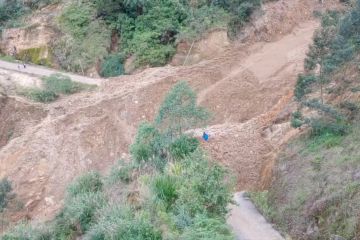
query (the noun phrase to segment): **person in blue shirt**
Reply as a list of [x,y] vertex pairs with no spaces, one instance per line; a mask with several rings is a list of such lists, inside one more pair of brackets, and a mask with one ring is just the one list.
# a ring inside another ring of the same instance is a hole
[[206,141],[210,140],[209,139],[209,135],[205,132],[203,132],[203,134],[202,138]]

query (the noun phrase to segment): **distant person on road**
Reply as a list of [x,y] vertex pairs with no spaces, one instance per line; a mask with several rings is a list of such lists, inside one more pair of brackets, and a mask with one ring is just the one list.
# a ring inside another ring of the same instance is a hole
[[26,68],[26,64],[24,62],[23,64],[24,70]]
[[207,143],[209,139],[209,134],[208,134],[205,132],[203,132],[203,135],[202,137]]

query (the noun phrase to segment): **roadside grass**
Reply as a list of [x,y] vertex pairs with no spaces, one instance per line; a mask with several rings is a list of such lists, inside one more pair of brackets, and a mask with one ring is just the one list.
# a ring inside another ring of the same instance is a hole
[[16,59],[13,57],[8,55],[4,55],[0,54],[0,60],[6,61],[9,62],[16,62]]
[[323,134],[319,136],[296,139],[285,148],[283,153],[274,169],[275,178],[268,193],[260,193],[252,194],[252,199],[261,212],[269,219],[273,221],[282,233],[287,233],[296,238],[300,238],[301,229],[311,229],[313,225],[318,227],[308,237],[320,236],[324,239],[332,239],[335,235],[347,239],[357,239],[360,222],[359,216],[360,212],[360,151],[359,147],[360,137],[360,124],[358,120],[353,123],[350,133],[344,136],[338,136],[331,134]]
[[96,86],[72,81],[70,77],[59,74],[54,74],[47,77],[43,77],[42,80],[43,84],[43,88],[18,88],[18,94],[22,95],[33,101],[38,102],[47,103],[52,102],[58,99],[62,95],[68,95],[76,93],[83,91],[88,91],[96,88]]

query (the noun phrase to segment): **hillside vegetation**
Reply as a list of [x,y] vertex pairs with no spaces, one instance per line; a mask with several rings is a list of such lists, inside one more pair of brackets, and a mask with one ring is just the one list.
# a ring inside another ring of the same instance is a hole
[[90,172],[76,179],[68,188],[63,208],[55,219],[49,223],[38,225],[23,223],[15,227],[2,235],[0,239],[11,240],[32,239],[36,240],[57,239],[76,239],[80,236],[84,239],[98,240],[103,239],[133,239],[146,240],[175,239],[192,240],[211,239],[220,240],[233,239],[233,235],[226,224],[225,219],[231,199],[232,184],[226,170],[210,160],[200,146],[199,140],[185,133],[192,128],[204,126],[210,114],[203,108],[196,106],[196,95],[186,82],[178,82],[167,96],[161,106],[156,119],[153,123],[144,123],[139,127],[136,138],[130,149],[132,158],[129,162],[122,160],[114,166],[108,175],[102,176],[96,172]]
[[294,95],[299,103],[299,110],[293,114],[292,125],[297,128],[307,129],[302,136],[285,146],[278,160],[272,185],[268,192],[253,193],[252,197],[264,214],[284,232],[288,233],[296,239],[360,239],[360,154],[359,150],[360,138],[359,112],[360,106],[360,76],[359,71],[360,35],[360,1],[356,1],[348,12],[329,12],[322,17],[322,26],[315,34],[313,44],[310,48],[305,63],[305,73],[299,76]]
[[[109,77],[124,74],[124,61],[131,56],[135,57],[134,67],[145,66],[161,66],[167,63],[175,53],[177,44],[182,41],[192,42],[199,39],[210,30],[216,28],[228,29],[229,37],[235,37],[250,17],[254,10],[261,6],[261,0],[197,0],[193,1],[177,0],[136,0],[132,1],[120,0],[83,0],[64,2],[58,1],[54,4],[60,4],[64,6],[55,23],[50,23],[60,30],[61,36],[52,43],[51,50],[52,60],[59,64],[65,70],[77,72],[83,72],[95,65],[102,76]],[[0,24],[3,28],[20,26],[22,17],[48,4],[55,3],[50,1],[29,1],[7,0],[0,9]]]

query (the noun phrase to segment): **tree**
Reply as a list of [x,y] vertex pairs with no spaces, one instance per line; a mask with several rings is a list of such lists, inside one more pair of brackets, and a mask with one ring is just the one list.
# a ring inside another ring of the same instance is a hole
[[180,136],[186,131],[197,127],[204,126],[206,122],[209,118],[209,113],[203,108],[197,106],[196,99],[196,94],[185,81],[179,81],[171,90],[166,97],[160,108],[158,115],[155,121],[156,125],[162,134],[167,138],[170,143]]
[[323,26],[321,30],[315,32],[313,43],[310,47],[309,51],[305,60],[305,70],[313,70],[319,68],[319,79],[321,95],[321,101],[323,104],[323,95],[324,73],[324,61],[331,51],[330,46],[336,33],[336,26],[330,27]]

